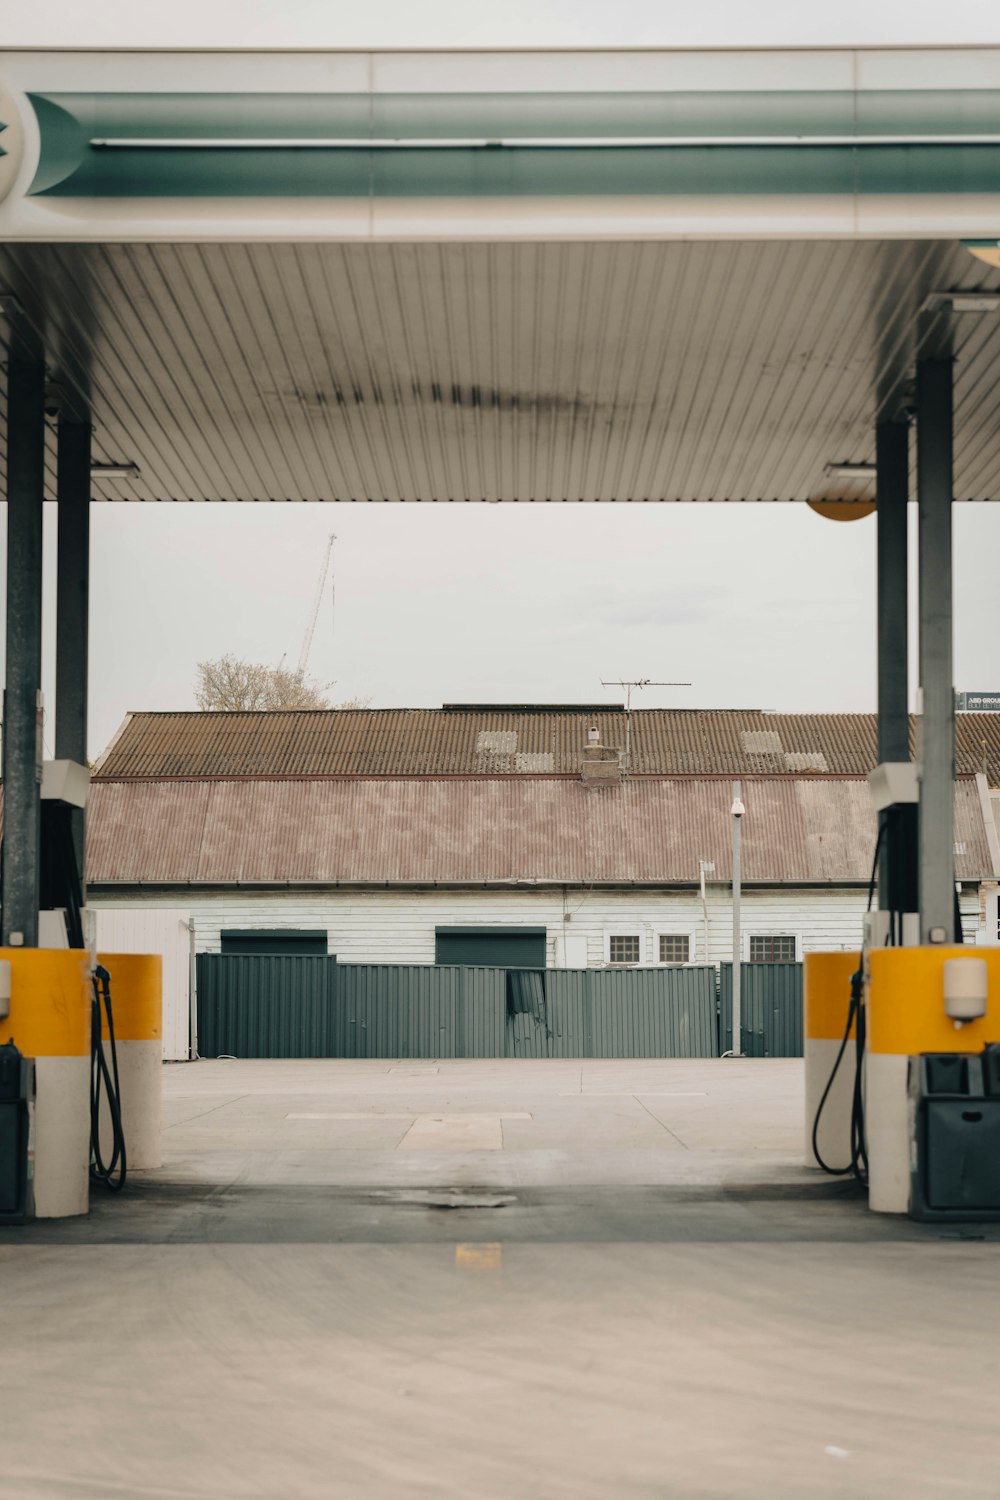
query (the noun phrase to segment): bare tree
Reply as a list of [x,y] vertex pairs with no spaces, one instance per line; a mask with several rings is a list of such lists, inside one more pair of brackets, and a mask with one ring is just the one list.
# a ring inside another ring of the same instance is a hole
[[331,707],[322,686],[306,678],[302,672],[248,662],[229,654],[218,659],[199,663],[195,697],[199,709],[210,711],[229,710],[262,711],[286,709],[315,709]]

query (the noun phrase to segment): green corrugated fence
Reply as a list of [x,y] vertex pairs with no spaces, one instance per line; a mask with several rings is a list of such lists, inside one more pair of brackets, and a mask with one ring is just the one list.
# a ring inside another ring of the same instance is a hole
[[504,1051],[505,970],[472,966],[436,966],[356,965],[339,965],[333,1056],[356,1058],[400,1057],[409,1058],[503,1057]]
[[199,955],[197,966],[199,1055],[251,1057],[447,1058],[478,1057],[708,1057],[717,1055],[716,973],[711,966],[620,970],[510,970],[469,966],[342,965],[332,957],[252,955]]
[[[540,1008],[510,1015],[507,1028],[507,1055],[516,1057],[605,1058],[705,1057],[716,1056],[716,979],[714,966],[679,967],[531,971],[543,993]],[[510,980],[523,971],[508,971]]]
[[[803,1055],[803,1033],[802,964],[798,962],[745,963],[741,965],[741,1026],[742,1054],[749,1057],[797,1057]],[[723,963],[720,975],[720,1052],[726,1052],[732,1045],[732,963]]]
[[203,1057],[280,1058],[333,1057],[339,971],[335,958],[298,955],[201,955],[197,959],[198,1054]]

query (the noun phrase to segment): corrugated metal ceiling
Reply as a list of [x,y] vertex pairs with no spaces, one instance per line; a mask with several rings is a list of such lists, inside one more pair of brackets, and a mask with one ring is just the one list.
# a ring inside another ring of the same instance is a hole
[[[548,779],[98,783],[93,789],[88,826],[88,882],[92,885],[278,883],[697,883],[701,859],[714,860],[716,881],[730,878],[730,787],[721,780],[635,780],[613,789],[589,790],[576,781]],[[744,785],[743,878],[748,882],[863,882],[869,879],[877,828],[867,785],[863,780],[784,781],[751,780]],[[969,881],[991,876],[992,870],[977,787],[969,779],[956,785],[956,875]]]
[[101,481],[96,490],[106,498],[172,500],[790,500],[866,493],[865,486],[824,480],[825,463],[873,459],[873,421],[900,406],[916,353],[956,352],[956,497],[1000,499],[1000,315],[919,313],[929,291],[1000,286],[1000,275],[947,242],[648,242],[637,243],[200,244],[10,245],[0,250],[0,289],[14,291],[44,338],[53,380],[92,405],[98,458],[137,461],[138,481]]
[[[101,778],[400,776],[443,775],[490,776],[579,773],[589,726],[597,726],[603,745],[623,749],[625,737],[624,713],[611,710],[492,710],[487,708],[457,711],[420,709],[293,711],[265,713],[137,713],[130,716],[95,768]],[[755,711],[649,709],[631,712],[631,773],[641,775],[865,775],[876,763],[876,717],[858,714],[774,714]],[[991,785],[1000,785],[1000,714],[974,713],[957,715],[956,754],[959,774],[973,774],[985,768]],[[911,752],[916,753],[917,719],[911,721]]]

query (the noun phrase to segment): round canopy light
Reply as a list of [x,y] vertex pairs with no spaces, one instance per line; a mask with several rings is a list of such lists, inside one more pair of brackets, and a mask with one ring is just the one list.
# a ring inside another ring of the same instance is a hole
[[973,256],[991,266],[1000,268],[1000,239],[976,239],[974,240],[962,240],[963,245]]
[[835,521],[856,521],[874,513],[876,509],[875,501],[870,499],[810,499],[807,503],[810,509],[819,515]]

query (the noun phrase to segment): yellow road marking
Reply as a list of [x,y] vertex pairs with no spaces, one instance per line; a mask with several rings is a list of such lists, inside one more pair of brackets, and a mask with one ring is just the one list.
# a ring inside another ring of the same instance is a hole
[[493,1242],[481,1243],[466,1242],[455,1244],[455,1267],[467,1270],[497,1270],[502,1268],[502,1244]]

